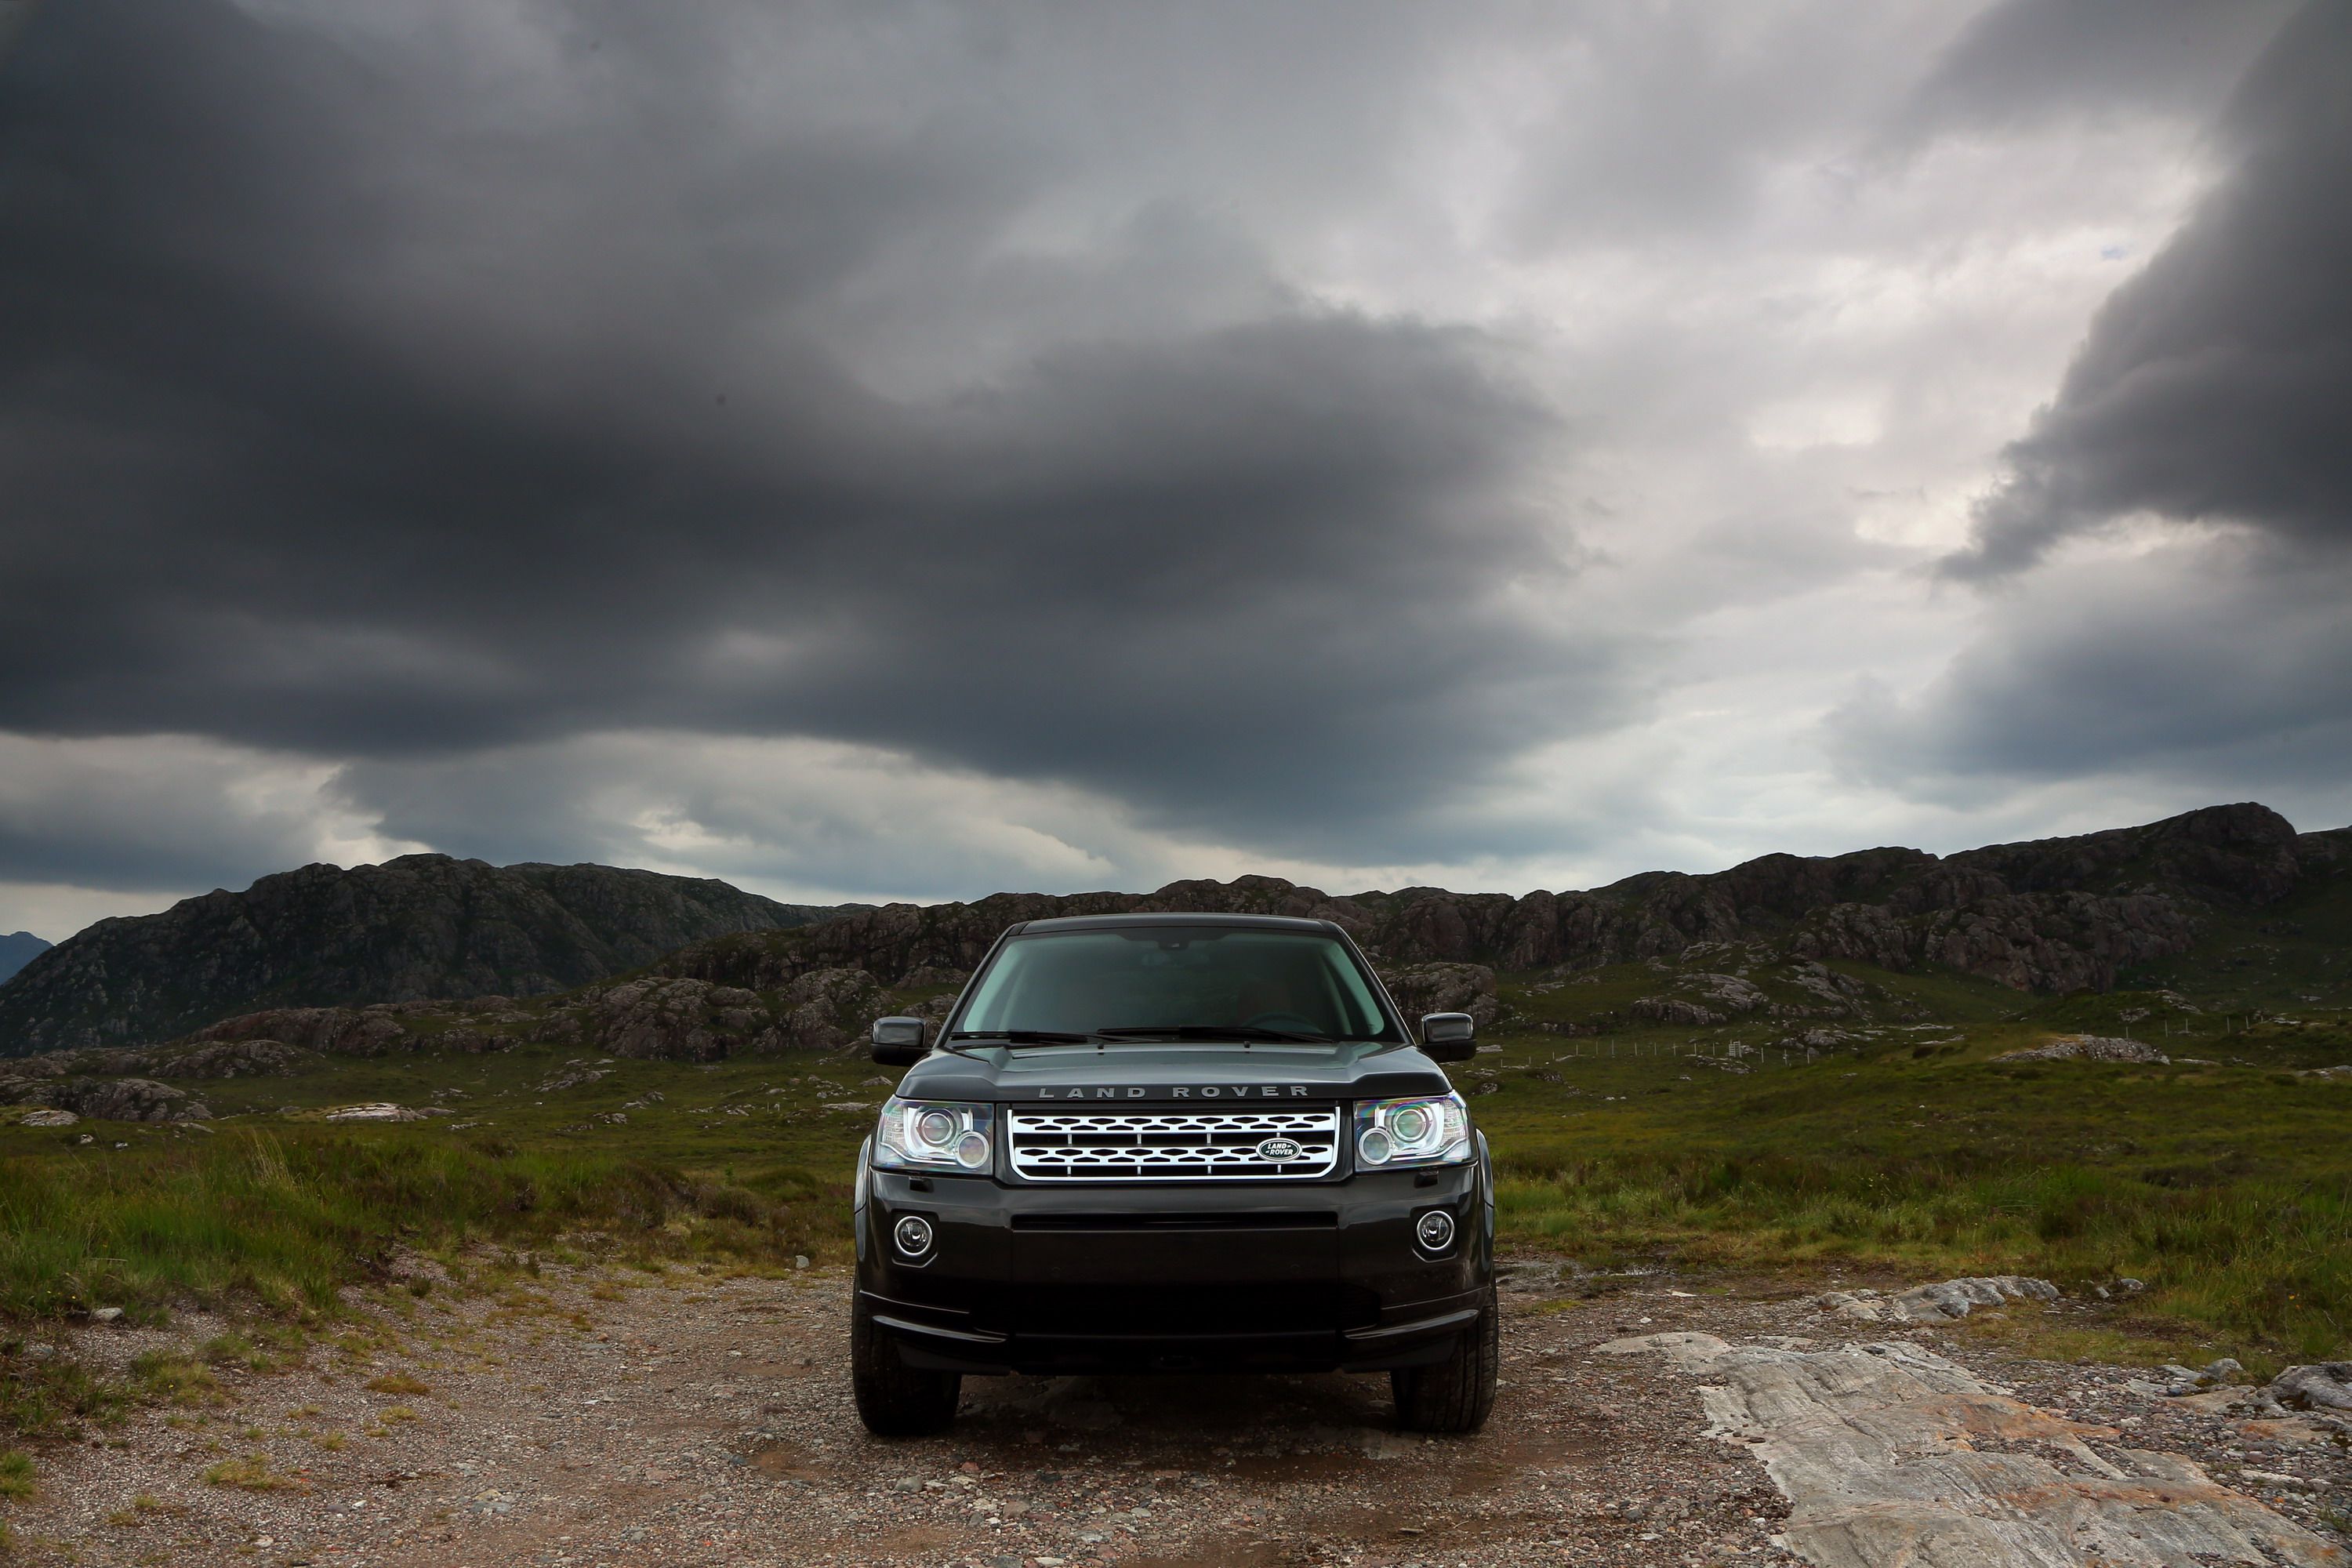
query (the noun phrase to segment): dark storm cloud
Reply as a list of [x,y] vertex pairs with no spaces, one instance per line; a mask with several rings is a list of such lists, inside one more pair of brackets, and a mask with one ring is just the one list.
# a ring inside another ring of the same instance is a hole
[[1897,118],[1905,140],[1951,130],[2011,131],[2051,121],[2137,109],[2201,118],[2218,107],[2251,58],[2276,31],[2292,8],[2284,0],[2244,0],[2217,5],[2209,0],[2001,0],[1970,19],[1944,48]]
[[[1927,795],[1974,800],[2004,780],[2162,779],[2220,794],[2248,778],[2336,796],[2352,745],[2352,8],[2321,3],[2300,12],[2237,85],[2223,128],[2232,169],[2143,272],[2120,288],[2099,311],[2053,402],[2006,454],[2007,479],[1979,510],[1972,547],[1941,563],[1947,576],[2003,584],[1983,602],[1973,638],[1934,682],[1908,700],[1865,689],[1833,714],[1824,738],[1850,773]],[[2137,549],[2052,559],[2053,545],[2129,519],[2153,519],[2160,529]]]
[[1908,702],[1874,689],[1853,696],[1832,716],[1825,739],[1847,770],[1883,784],[1971,797],[1995,779],[2051,781],[2119,773],[2193,780],[2220,792],[2234,778],[2328,787],[2338,798],[2352,752],[2352,626],[2342,608],[2352,597],[2352,562],[2315,563],[2307,552],[2261,541],[2199,541],[2129,563],[2100,562],[2049,568],[1990,605],[1976,638],[1927,689]]
[[579,7],[551,35],[561,90],[451,55],[425,72],[404,48],[192,0],[166,7],[88,4],[49,9],[0,76],[0,729],[63,736],[173,731],[318,755],[412,756],[633,727],[862,740],[950,764],[1103,788],[1158,820],[1303,848],[1386,832],[1480,762],[1605,719],[1626,699],[1612,654],[1542,626],[1514,597],[1571,569],[1565,544],[1532,510],[1538,460],[1563,434],[1496,343],[1475,332],[1296,305],[1234,321],[1182,300],[1284,298],[1234,247],[1205,241],[1152,256],[1167,321],[1038,343],[977,384],[886,396],[845,364],[865,279],[913,277],[919,313],[960,289],[1006,287],[982,262],[1052,161],[1007,125],[914,90],[898,113],[836,114],[761,137],[722,124],[732,39],[696,8],[650,29],[624,8]]
[[2184,522],[2242,523],[2311,547],[2339,548],[2352,534],[2352,7],[2320,0],[2285,28],[2236,90],[2225,126],[2235,169],[2160,254],[2102,309],[2052,405],[2007,454],[2011,477],[1980,510],[1973,545],[1944,564],[1954,577],[1991,578],[2029,567],[2062,539],[2139,512]]

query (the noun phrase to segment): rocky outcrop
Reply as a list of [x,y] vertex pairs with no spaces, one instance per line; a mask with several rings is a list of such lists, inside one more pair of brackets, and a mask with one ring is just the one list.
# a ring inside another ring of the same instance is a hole
[[[1594,891],[1506,896],[1418,888],[1338,896],[1267,877],[1174,883],[1150,894],[998,895],[971,904],[888,905],[796,931],[742,934],[700,943],[662,961],[661,973],[754,989],[774,988],[816,968],[862,968],[889,983],[920,969],[969,970],[1014,921],[1082,914],[1188,910],[1296,915],[1333,920],[1391,968],[1430,963],[1485,964],[1501,970],[1573,969],[1685,954],[1695,943],[1762,942],[1817,967],[1825,1014],[1849,1005],[1820,960],[1854,960],[1898,971],[1936,963],[2037,992],[2110,989],[2124,970],[2186,952],[2212,910],[2258,908],[2307,879],[2352,864],[2352,832],[2297,836],[2286,820],[2257,804],[2213,807],[2139,827],[1973,850],[1946,858],[1906,848],[1876,848],[1823,859],[1771,855],[1707,876],[1650,872]],[[1690,995],[1675,1000],[1723,1019],[1740,1015],[1738,1006]]]
[[0,1072],[52,1079],[74,1072],[141,1070],[182,1079],[291,1069],[324,1053],[366,1057],[423,1052],[490,1053],[527,1044],[557,1045],[626,1058],[708,1061],[751,1054],[839,1048],[862,1039],[873,1016],[904,1010],[936,1018],[953,1002],[952,991],[919,1004],[901,999],[862,969],[821,969],[796,975],[781,987],[761,992],[698,979],[655,975],[582,989],[568,995],[524,1004],[502,995],[457,1003],[410,1002],[358,1008],[275,1008],[219,1021],[180,1041],[140,1050],[98,1049],[57,1053],[0,1063]]
[[1680,994],[1661,994],[1639,998],[1625,1009],[1632,1017],[1666,1025],[1697,1026],[1721,1024],[1768,1006],[1767,994],[1748,980],[1736,975],[1703,972],[1682,976],[1678,987]]
[[1430,1013],[1458,1012],[1468,1014],[1482,1030],[1493,1023],[1499,1013],[1495,970],[1479,964],[1434,963],[1394,967],[1382,973],[1383,982],[1410,1027]]
[[2125,1038],[2077,1035],[2054,1037],[2041,1046],[2005,1053],[1993,1059],[2000,1060],[2082,1060],[2113,1063],[2166,1064],[2170,1059],[2150,1044]]
[[836,911],[776,903],[721,882],[594,866],[493,865],[417,854],[350,870],[322,864],[261,879],[243,892],[215,891],[153,916],[104,921],[38,956],[0,991],[0,1056],[100,1045],[142,1045],[259,1009],[553,993],[614,976],[688,944],[727,933],[793,928]]
[[656,967],[662,973],[758,990],[782,989],[803,973],[823,969],[862,969],[887,985],[931,984],[940,973],[967,973],[976,965],[1007,926],[1021,921],[1073,915],[1154,911],[1249,912],[1329,919],[1360,936],[1371,931],[1373,919],[1359,903],[1272,878],[1246,876],[1227,883],[1202,880],[1174,882],[1150,895],[1099,892],[1071,895],[996,894],[972,903],[895,904],[857,911],[797,931],[790,942],[765,932],[714,939],[669,956]]
[[377,1056],[414,1047],[410,1031],[401,1019],[418,1016],[426,1009],[419,1005],[381,1005],[365,1008],[329,1007],[271,1009],[229,1017],[197,1031],[190,1038],[198,1043],[243,1043],[267,1039],[286,1042],[309,1050],[361,1056]]
[[32,1079],[0,1077],[0,1103],[38,1105],[72,1112],[80,1117],[120,1121],[156,1122],[210,1119],[211,1111],[183,1089],[142,1078],[104,1079],[89,1078]]
[[314,1062],[317,1053],[277,1039],[255,1037],[226,1041],[196,1039],[137,1049],[102,1047],[49,1053],[0,1061],[0,1079],[109,1076],[138,1076],[193,1079],[215,1079],[289,1074]]

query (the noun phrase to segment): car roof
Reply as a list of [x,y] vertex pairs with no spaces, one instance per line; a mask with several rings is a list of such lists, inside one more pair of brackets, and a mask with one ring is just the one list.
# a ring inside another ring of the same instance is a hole
[[1170,911],[1073,916],[1029,921],[1012,929],[1023,934],[1160,926],[1213,926],[1290,931],[1316,934],[1332,934],[1341,930],[1335,923],[1324,920],[1254,914]]

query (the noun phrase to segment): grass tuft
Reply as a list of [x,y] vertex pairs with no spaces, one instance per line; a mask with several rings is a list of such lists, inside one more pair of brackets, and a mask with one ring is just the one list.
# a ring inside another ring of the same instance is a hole
[[267,1456],[258,1453],[216,1462],[203,1472],[202,1479],[205,1485],[257,1492],[288,1489],[306,1489],[298,1478],[281,1475],[272,1469]]
[[401,1373],[383,1374],[368,1381],[365,1387],[372,1391],[383,1394],[400,1395],[423,1395],[431,1393],[431,1386],[411,1374]]

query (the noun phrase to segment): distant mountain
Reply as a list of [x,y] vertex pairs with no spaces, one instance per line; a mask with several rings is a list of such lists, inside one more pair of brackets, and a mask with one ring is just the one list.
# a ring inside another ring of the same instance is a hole
[[823,970],[864,970],[886,984],[918,971],[970,969],[1010,922],[1064,915],[1152,910],[1257,912],[1332,919],[1388,963],[1468,962],[1518,972],[1677,957],[1701,943],[1766,942],[1793,960],[1857,960],[1898,972],[1939,966],[2040,993],[2109,990],[2122,974],[2172,963],[2263,917],[2253,933],[2269,945],[2284,939],[2263,912],[2318,893],[2334,902],[2352,881],[2352,829],[2303,835],[2269,807],[2246,804],[2210,807],[2147,826],[1936,856],[1912,848],[1874,848],[1826,858],[1770,855],[1712,875],[1648,872],[1592,891],[1469,895],[1426,888],[1336,896],[1270,877],[1174,883],[1153,893],[998,894],[971,904],[886,905],[798,931],[716,937],[662,960],[657,973],[767,991]]
[[0,984],[4,984],[36,957],[51,947],[49,942],[27,931],[20,931],[0,936]]
[[349,869],[320,864],[262,879],[244,892],[214,891],[152,916],[107,920],[35,956],[0,991],[0,1057],[82,1046],[143,1044],[174,1037],[226,1016],[276,1006],[535,994],[568,989],[646,964],[672,950],[719,935],[789,928],[834,916],[837,910],[782,904],[716,881],[597,866],[493,865],[437,855],[414,855]]

